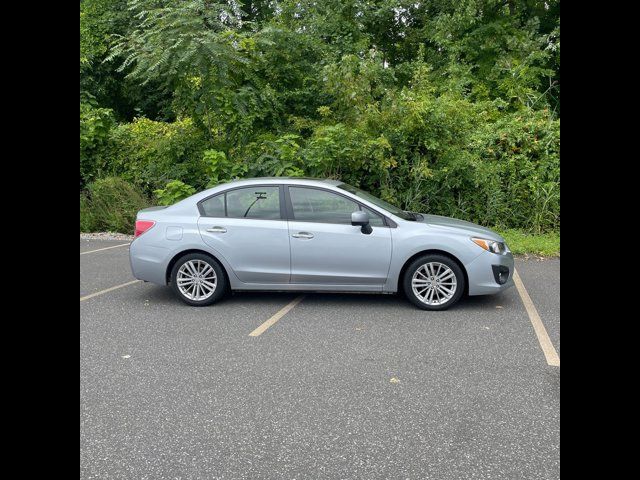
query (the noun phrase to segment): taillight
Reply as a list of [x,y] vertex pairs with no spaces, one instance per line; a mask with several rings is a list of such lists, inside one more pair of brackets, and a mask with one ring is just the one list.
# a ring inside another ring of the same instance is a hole
[[136,220],[135,227],[135,231],[134,238],[135,238],[141,235],[155,225],[155,221],[141,220]]

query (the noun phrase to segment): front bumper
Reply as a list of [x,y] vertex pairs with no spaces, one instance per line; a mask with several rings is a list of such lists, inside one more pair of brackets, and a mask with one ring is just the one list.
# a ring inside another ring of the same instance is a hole
[[[503,255],[499,255],[485,251],[465,266],[468,274],[469,286],[468,290],[470,296],[477,295],[481,295],[494,294],[513,286],[514,259],[512,253],[508,252]],[[503,273],[500,277],[496,274]],[[505,282],[500,285],[499,281]]]

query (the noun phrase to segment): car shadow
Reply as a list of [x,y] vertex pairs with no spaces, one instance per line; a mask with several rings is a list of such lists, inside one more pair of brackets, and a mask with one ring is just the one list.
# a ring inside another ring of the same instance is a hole
[[[402,294],[398,294],[322,292],[257,292],[242,291],[228,293],[215,304],[229,306],[245,304],[276,303],[284,305],[300,295],[305,295],[304,304],[308,305],[312,304],[336,307],[343,307],[357,305],[364,307],[383,308],[391,308],[409,311],[418,310]],[[506,291],[495,295],[481,296],[465,296],[447,311],[480,311],[490,309],[503,308],[507,309],[513,306],[515,298]],[[147,301],[161,305],[186,306],[175,295],[170,287],[153,285],[147,291],[140,291],[135,294],[141,301]]]

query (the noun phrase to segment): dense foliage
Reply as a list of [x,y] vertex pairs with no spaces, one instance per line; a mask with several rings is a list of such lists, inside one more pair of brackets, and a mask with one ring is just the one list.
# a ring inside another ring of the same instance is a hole
[[138,210],[149,206],[149,201],[130,184],[120,178],[114,177],[105,177],[92,182],[87,191],[80,194],[80,231],[103,231],[131,233],[134,229],[135,217]]
[[219,182],[243,176],[311,176],[340,178],[410,210],[454,216],[491,226],[545,231],[559,228],[559,184],[560,49],[559,0],[244,0],[82,0],[80,5],[81,51],[81,202],[92,202],[95,179],[118,177],[132,186],[131,190],[165,205]]

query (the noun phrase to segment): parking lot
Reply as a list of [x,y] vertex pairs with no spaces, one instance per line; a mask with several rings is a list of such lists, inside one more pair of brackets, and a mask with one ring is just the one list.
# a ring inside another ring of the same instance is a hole
[[154,478],[238,478],[547,479],[559,479],[559,368],[552,355],[560,353],[559,286],[560,259],[516,259],[516,267],[523,289],[512,288],[496,296],[466,298],[446,312],[424,312],[396,295],[264,293],[237,293],[210,307],[189,307],[178,301],[169,288],[135,281],[129,268],[127,241],[80,240],[80,272],[81,478]]

